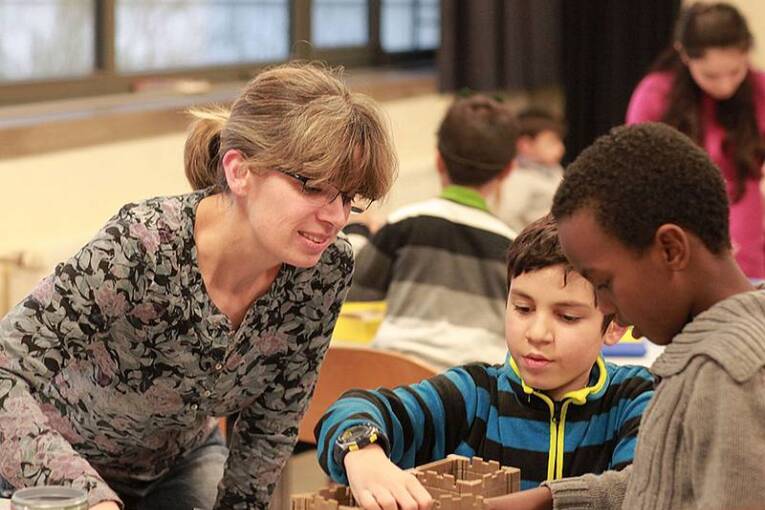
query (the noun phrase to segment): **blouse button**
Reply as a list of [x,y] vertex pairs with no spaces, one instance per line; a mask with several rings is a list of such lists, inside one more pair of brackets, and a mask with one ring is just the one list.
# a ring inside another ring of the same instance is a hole
[[198,405],[197,404],[193,404],[190,406],[192,410],[196,410],[198,407]]
[[215,369],[219,371],[222,369],[223,365],[221,363],[217,363],[215,366]]
[[208,390],[204,392],[205,397],[209,397],[211,395],[211,391],[209,390]]

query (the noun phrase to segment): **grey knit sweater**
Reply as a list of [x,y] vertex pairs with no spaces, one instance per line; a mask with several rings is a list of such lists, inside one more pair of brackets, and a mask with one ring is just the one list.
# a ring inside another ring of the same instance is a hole
[[554,509],[599,509],[603,508],[648,509],[748,509],[765,507],[765,291],[759,290],[736,295],[718,303],[699,315],[678,334],[653,365],[652,370],[661,380],[652,401],[643,416],[634,463],[623,471],[553,481],[545,484],[553,491]]

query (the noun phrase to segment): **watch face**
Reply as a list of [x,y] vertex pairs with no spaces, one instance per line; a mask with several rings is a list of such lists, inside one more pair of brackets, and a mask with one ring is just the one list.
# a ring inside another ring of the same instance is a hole
[[362,440],[371,440],[373,443],[376,438],[376,428],[368,425],[357,425],[345,430],[338,439],[338,442],[346,446],[353,444],[357,444]]
[[342,432],[336,441],[333,450],[333,457],[336,462],[341,465],[346,454],[350,451],[354,451],[365,447],[371,444],[377,444],[382,447],[386,455],[389,455],[389,444],[385,435],[381,433],[377,427],[371,424],[360,424],[351,427]]

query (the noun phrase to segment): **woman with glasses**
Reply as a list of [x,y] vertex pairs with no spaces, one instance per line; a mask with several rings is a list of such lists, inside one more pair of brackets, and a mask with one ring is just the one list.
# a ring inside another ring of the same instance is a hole
[[[47,484],[74,486],[88,490],[90,509],[155,509],[266,508],[283,466],[295,444],[299,421],[308,401],[352,274],[353,261],[350,244],[336,236],[353,211],[360,211],[388,192],[397,164],[387,129],[376,106],[366,97],[350,93],[334,72],[311,64],[290,64],[261,72],[246,87],[230,109],[198,110],[186,143],[185,172],[196,191],[186,195],[156,198],[124,206],[83,249],[62,264],[0,322],[0,477],[13,488]],[[226,449],[213,417],[239,413]]]

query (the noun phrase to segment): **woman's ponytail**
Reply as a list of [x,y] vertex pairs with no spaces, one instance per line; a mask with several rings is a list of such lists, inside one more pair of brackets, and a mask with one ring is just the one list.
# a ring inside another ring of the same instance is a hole
[[188,112],[195,117],[190,127],[184,150],[184,168],[186,177],[193,190],[197,190],[213,186],[217,186],[219,190],[225,189],[225,179],[220,168],[220,135],[229,117],[230,111],[222,107],[204,109],[195,109]]

